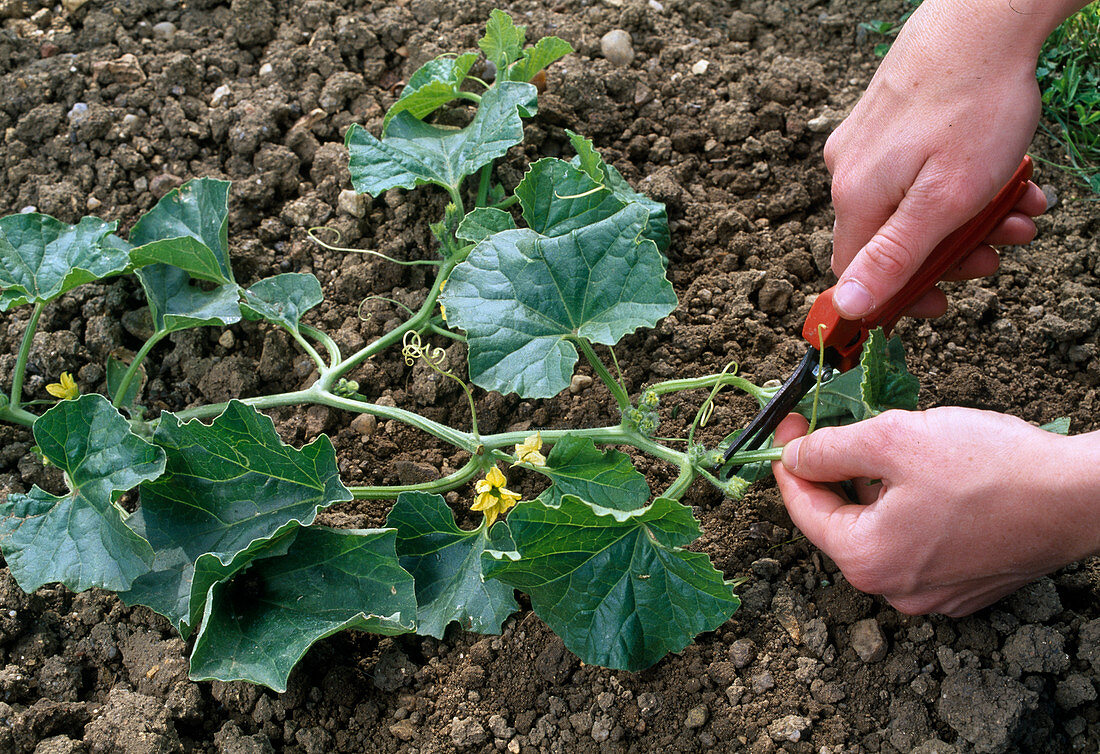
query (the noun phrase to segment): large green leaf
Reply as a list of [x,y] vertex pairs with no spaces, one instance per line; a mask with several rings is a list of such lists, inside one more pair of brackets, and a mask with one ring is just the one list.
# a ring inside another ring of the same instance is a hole
[[469,71],[478,58],[478,54],[470,52],[459,55],[444,55],[427,62],[412,75],[397,100],[387,112],[383,124],[383,134],[394,116],[401,112],[407,111],[414,117],[421,120],[439,108],[456,98]]
[[60,401],[34,423],[34,436],[45,458],[64,471],[72,492],[62,496],[53,495],[35,486],[27,495],[11,493],[0,507],[0,548],[14,577],[24,590],[30,592],[47,582],[60,582],[76,592],[96,587],[118,591],[129,588],[132,582],[147,571],[153,560],[153,549],[127,523],[127,513],[115,504],[115,497],[143,481],[158,478],[165,466],[165,452],[133,434],[126,419],[101,395],[89,394],[74,400]]
[[143,267],[136,271],[144,289],[149,304],[155,330],[162,335],[172,332],[199,326],[223,326],[240,321],[239,288],[236,284],[223,284],[208,292],[191,283],[188,273],[182,269],[165,264],[156,264]]
[[603,508],[628,511],[643,507],[649,500],[650,490],[644,476],[637,471],[627,454],[611,449],[601,452],[590,438],[579,438],[568,435],[555,443],[546,460],[546,466],[535,469],[554,480],[554,484],[538,497],[549,506],[558,506],[564,494],[571,494]]
[[153,572],[136,582],[132,590],[121,597],[128,602],[144,604],[171,619],[185,635],[201,610],[206,588],[196,594],[192,586],[195,564],[204,554],[218,559],[227,574],[239,570],[246,561],[269,546],[269,542],[301,525],[311,524],[320,509],[352,497],[339,478],[334,448],[325,435],[299,450],[282,443],[270,418],[236,400],[209,426],[195,420],[182,424],[173,414],[163,414],[153,440],[168,454],[164,476],[141,486],[141,529],[158,554]]
[[504,71],[509,64],[521,57],[525,40],[525,26],[516,26],[508,14],[498,9],[492,9],[486,28],[486,33],[477,43],[489,60],[495,64],[498,71]]
[[653,243],[640,237],[648,216],[644,208],[634,204],[603,220],[563,236],[547,237],[527,228],[497,233],[476,246],[465,261],[455,268],[440,299],[447,309],[449,324],[467,330],[471,380],[483,388],[530,397],[551,397],[568,386],[578,355],[572,337],[609,345],[641,326],[652,326],[676,307],[676,296],[664,274],[661,256]]
[[534,611],[562,638],[566,646],[586,663],[631,671],[646,669],[668,653],[682,650],[699,632],[716,629],[735,611],[740,602],[705,554],[680,549],[699,535],[699,528],[689,509],[672,499],[659,498],[648,508],[630,512],[599,511],[573,495],[566,495],[555,508],[536,500],[519,505],[509,513],[508,524],[517,548],[512,552],[486,552],[484,566],[486,577],[499,579],[530,594]]
[[257,282],[241,293],[243,301],[241,308],[245,317],[249,319],[264,319],[284,327],[294,332],[298,332],[301,317],[305,312],[319,304],[324,299],[320,283],[314,275],[305,273],[283,273]]
[[229,260],[227,236],[229,182],[205,178],[189,181],[165,195],[154,208],[141,217],[130,232],[129,241],[135,247],[130,253],[132,261],[139,266],[160,263],[169,264],[187,271],[192,277],[220,284],[232,283],[234,279]]
[[617,199],[609,189],[603,187],[581,168],[555,158],[545,158],[533,163],[515,191],[521,207],[523,218],[529,228],[545,236],[560,236],[608,218],[622,210],[626,203]]
[[391,120],[381,141],[358,125],[352,125],[346,136],[352,182],[357,192],[375,195],[394,187],[409,188],[428,183],[457,189],[463,179],[507,152],[509,148],[522,140],[523,134],[519,108],[526,107],[537,94],[534,85],[515,82],[502,82],[485,92],[470,124],[460,129],[435,126],[422,122],[408,112],[397,113]]
[[574,51],[569,43],[557,37],[551,36],[539,39],[534,46],[522,50],[522,57],[507,70],[507,78],[514,81],[529,81],[539,72],[558,60]]
[[301,529],[286,555],[255,560],[248,570],[211,587],[203,621],[191,658],[191,678],[195,680],[242,680],[265,685],[278,692],[284,692],[290,672],[312,644],[349,627],[390,636],[415,629],[416,604],[412,577],[398,565],[394,530],[335,530],[312,527]]
[[422,492],[405,492],[399,496],[387,519],[387,526],[394,527],[397,533],[397,550],[401,564],[415,579],[417,605],[417,633],[442,638],[446,627],[454,620],[464,629],[484,634],[500,634],[503,620],[520,608],[515,600],[512,588],[498,581],[484,581],[480,556],[487,549],[512,549],[505,522],[499,522],[491,528],[483,526],[467,532],[458,527],[450,510],[441,496]]
[[104,243],[106,239],[117,227],[117,222],[107,222],[95,217],[83,217],[77,225],[69,225],[44,214],[28,213],[0,217],[0,312],[27,303],[45,303],[81,284],[122,272],[130,264],[127,250]]

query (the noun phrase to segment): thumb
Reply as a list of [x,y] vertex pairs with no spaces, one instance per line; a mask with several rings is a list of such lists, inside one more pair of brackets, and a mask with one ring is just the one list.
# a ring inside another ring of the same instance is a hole
[[906,284],[940,241],[975,215],[995,193],[995,188],[960,185],[960,180],[949,180],[937,174],[926,165],[891,215],[868,242],[862,247],[840,277],[832,300],[837,311],[847,319],[860,319],[883,305]]
[[846,426],[821,428],[809,435],[791,440],[783,447],[782,464],[785,470],[801,479],[812,482],[836,482],[864,477],[888,480],[892,470],[889,450],[895,443],[887,426],[892,421],[888,415],[881,415],[869,420]]

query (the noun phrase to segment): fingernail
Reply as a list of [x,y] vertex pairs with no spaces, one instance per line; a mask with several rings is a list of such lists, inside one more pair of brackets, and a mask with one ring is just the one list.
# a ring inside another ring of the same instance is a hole
[[855,280],[847,280],[840,283],[833,295],[833,304],[837,311],[847,319],[858,319],[863,317],[871,310],[872,302],[871,294],[862,284]]
[[797,467],[798,455],[798,447],[802,438],[796,438],[785,444],[782,454],[781,461],[786,468],[791,471],[795,471]]

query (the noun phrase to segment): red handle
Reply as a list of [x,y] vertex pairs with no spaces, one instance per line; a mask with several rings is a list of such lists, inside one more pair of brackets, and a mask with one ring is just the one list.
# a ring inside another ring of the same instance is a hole
[[[973,251],[1002,219],[1007,216],[1026,191],[1033,169],[1031,157],[1025,156],[1011,179],[985,208],[969,221],[946,237],[932,252],[905,286],[872,314],[860,321],[843,319],[832,305],[834,286],[820,294],[812,306],[802,331],[803,336],[813,347],[832,347],[841,357],[840,369],[848,370],[857,364],[862,346],[870,331],[881,326],[888,334],[905,311],[936,285],[946,273]],[[821,324],[826,329],[819,335]]]

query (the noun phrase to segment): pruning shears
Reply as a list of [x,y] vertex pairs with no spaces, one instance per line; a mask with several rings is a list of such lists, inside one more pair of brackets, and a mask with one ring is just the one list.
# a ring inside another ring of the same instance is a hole
[[723,457],[726,462],[738,451],[758,449],[817,382],[822,363],[825,371],[820,381],[857,366],[862,348],[871,331],[879,327],[888,335],[904,312],[939,282],[944,275],[973,251],[999,222],[1008,215],[1025,192],[1033,170],[1032,159],[1026,155],[1011,179],[981,212],[946,237],[932,252],[908,283],[888,301],[862,320],[847,320],[841,317],[832,304],[835,286],[821,293],[812,305],[802,330],[802,335],[810,347],[794,372],[727,449]]

